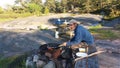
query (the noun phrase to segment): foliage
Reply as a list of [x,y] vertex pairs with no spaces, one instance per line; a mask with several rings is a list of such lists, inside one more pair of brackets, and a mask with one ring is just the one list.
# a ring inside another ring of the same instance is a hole
[[62,13],[63,11],[62,12],[62,7],[61,3],[56,1],[55,4],[56,8],[55,9],[55,13]]
[[1,6],[0,9],[0,14],[3,13],[3,10]]
[[[43,13],[48,14],[48,12],[53,13],[63,13],[67,12],[78,13],[90,13],[97,14],[101,14],[101,12],[104,12],[104,17],[107,18],[112,18],[120,16],[120,2],[119,2],[120,0],[58,0],[60,1],[56,0],[46,0],[46,1],[43,5],[42,0],[17,0],[15,1],[17,5],[19,3],[23,6],[12,6],[12,11],[18,13],[24,13],[29,12],[35,15],[39,16]],[[0,12],[1,14],[2,10],[0,7]]]
[[62,10],[63,14],[64,13],[66,12],[68,7],[67,6],[68,1],[66,0],[61,0]]
[[40,15],[42,11],[42,7],[34,3],[29,3],[28,6],[28,10],[32,13],[39,16]]
[[25,68],[25,65],[26,55],[22,55],[17,57],[13,60],[15,61],[13,61],[10,63],[9,63],[8,67],[13,68]]
[[0,68],[8,68],[8,65],[13,61],[15,61],[13,60],[17,57],[15,55],[14,57],[1,59],[0,62]]
[[16,55],[16,56],[5,58],[0,60],[0,68],[25,68],[25,62],[27,55],[23,55],[19,56]]
[[43,0],[31,0],[31,3],[34,3],[38,5],[41,5],[42,1]]
[[27,11],[24,7],[18,6],[13,6],[12,9],[13,12],[18,13],[25,13]]
[[44,14],[48,14],[49,12],[49,11],[48,7],[45,7],[44,12]]
[[55,0],[46,0],[45,5],[46,6],[49,8],[50,12],[57,12],[55,11],[56,5],[55,4]]

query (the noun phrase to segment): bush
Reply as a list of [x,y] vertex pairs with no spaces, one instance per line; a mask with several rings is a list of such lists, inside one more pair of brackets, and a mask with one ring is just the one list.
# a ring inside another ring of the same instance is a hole
[[4,12],[1,6],[0,9],[0,14]]
[[34,14],[39,16],[40,14],[41,16],[42,10],[42,6],[38,5],[34,3],[30,3],[29,5],[28,3],[28,11]]
[[44,14],[48,14],[49,12],[49,11],[48,7],[45,7],[44,12]]

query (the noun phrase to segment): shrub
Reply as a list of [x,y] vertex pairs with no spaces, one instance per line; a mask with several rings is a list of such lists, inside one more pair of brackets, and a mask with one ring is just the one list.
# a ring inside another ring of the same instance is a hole
[[48,14],[49,12],[49,11],[48,7],[45,7],[44,12],[44,14]]
[[0,14],[4,12],[1,6],[0,9]]
[[39,16],[40,15],[41,15],[42,10],[42,6],[38,5],[34,3],[30,3],[29,5],[28,3],[28,11],[34,14]]

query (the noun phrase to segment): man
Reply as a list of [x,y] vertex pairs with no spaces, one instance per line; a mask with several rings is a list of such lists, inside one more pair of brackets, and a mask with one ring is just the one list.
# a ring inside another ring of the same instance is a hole
[[[86,29],[84,27],[80,26],[76,20],[70,20],[70,22],[68,24],[68,28],[73,31],[74,31],[74,35],[72,39],[70,41],[66,42],[65,42],[59,46],[66,46],[70,47],[74,50],[75,50],[81,47],[81,46],[85,46],[85,44],[87,44],[86,47],[88,47],[87,54],[90,54],[96,52],[96,49],[94,43],[94,39],[90,32]],[[98,61],[98,60],[97,56],[93,56],[91,57],[90,57],[86,59],[84,59],[80,61],[76,62],[75,68],[99,68]]]

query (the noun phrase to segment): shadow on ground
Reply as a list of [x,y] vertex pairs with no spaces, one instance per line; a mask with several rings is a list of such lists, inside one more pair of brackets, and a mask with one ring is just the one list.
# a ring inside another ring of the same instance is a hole
[[53,42],[60,43],[60,41],[58,39],[54,38],[54,32],[50,30],[39,31],[38,29],[38,31],[28,32],[20,32],[10,31],[6,30],[8,31],[0,31],[0,43],[1,41],[0,46],[0,54],[3,56],[11,56],[15,54],[23,53],[27,51],[30,51],[36,49],[41,45],[47,43],[51,43],[49,42],[53,43],[51,42],[55,43]]

